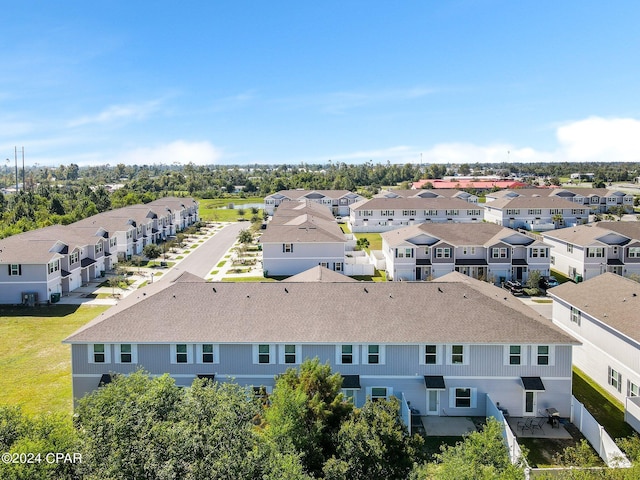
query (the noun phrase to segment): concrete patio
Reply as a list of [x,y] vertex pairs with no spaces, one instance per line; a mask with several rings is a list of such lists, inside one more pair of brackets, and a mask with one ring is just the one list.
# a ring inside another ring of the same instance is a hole
[[[566,430],[563,424],[563,419],[559,422],[557,427],[553,427],[548,421],[547,417],[508,417],[507,421],[512,431],[517,438],[537,438],[560,439],[571,439],[572,435]],[[522,424],[531,419],[538,425],[539,421],[542,421],[540,428],[522,428]],[[520,421],[520,427],[518,425]]]
[[[477,427],[473,417],[434,416],[422,416],[421,419],[427,436],[457,436],[459,437],[471,432],[477,431]],[[485,421],[483,417],[481,421]]]

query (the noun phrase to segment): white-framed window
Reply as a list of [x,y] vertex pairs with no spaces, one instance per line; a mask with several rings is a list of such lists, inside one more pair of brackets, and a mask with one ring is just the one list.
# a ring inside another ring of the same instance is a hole
[[610,367],[608,367],[608,383],[619,392],[621,392],[622,381],[622,377],[621,373]]
[[112,247],[116,246],[117,244],[117,237],[111,237],[109,241],[109,246]]
[[358,212],[359,216],[365,217],[369,217],[373,216],[373,211],[371,210],[362,210]]
[[503,247],[496,247],[492,248],[492,258],[507,258],[507,248]]
[[133,237],[133,230],[130,230],[126,232],[126,238],[128,239],[132,239]]
[[568,243],[566,246],[566,251],[569,253],[573,253],[573,244]]
[[368,397],[372,400],[370,401],[388,400],[393,393],[393,388],[389,387],[383,387],[375,386],[373,387],[367,387],[366,391]]
[[116,347],[116,363],[126,364],[130,363],[137,364],[137,345],[133,344],[117,344]]
[[347,365],[358,364],[358,349],[356,345],[350,344],[344,344],[336,346],[336,364]]
[[451,258],[451,249],[447,247],[440,247],[436,248],[436,258]]
[[426,344],[421,346],[421,358],[420,364],[427,365],[437,365],[441,363],[440,354],[440,350],[439,345],[435,344]]
[[276,344],[257,344],[253,346],[253,364],[275,364],[276,352]]
[[629,247],[628,250],[628,257],[631,258],[640,258],[640,247]]
[[554,209],[550,209],[550,215],[562,215],[562,209],[552,208]]
[[385,217],[393,217],[395,213],[394,210],[382,210],[381,212],[381,216]]
[[385,346],[377,344],[369,344],[367,345],[363,345],[363,364],[376,365],[385,363]]
[[581,324],[581,314],[580,310],[574,307],[571,307],[570,314],[570,318],[571,322],[576,323],[579,327]]
[[106,364],[111,363],[111,351],[110,344],[89,344],[88,347],[89,363],[104,363]]
[[352,403],[354,405],[358,404],[357,403],[357,396],[358,390],[356,389],[344,389],[344,388],[341,390],[345,401],[348,402]]
[[555,351],[553,346],[547,345],[538,345],[534,347],[535,349],[535,361],[536,365],[543,366],[549,366],[554,365],[554,355]]
[[467,210],[467,215],[470,216],[480,216],[481,212],[480,210],[475,210],[476,209],[472,210]]
[[603,258],[604,256],[604,247],[590,247],[588,248],[587,249],[587,257],[590,258]]
[[467,348],[465,345],[456,344],[448,346],[448,365],[462,365],[467,364],[467,354],[466,350]]
[[521,345],[509,345],[505,347],[505,351],[506,355],[505,362],[506,365],[523,365],[527,362],[524,361],[524,347]]
[[78,262],[79,260],[79,252],[77,251],[75,251],[70,254],[69,259],[70,264],[74,264]]
[[628,380],[627,383],[627,396],[633,397],[637,397],[640,396],[640,390],[638,385]]
[[320,262],[320,266],[326,268],[328,268],[329,263],[327,262]]
[[541,215],[541,209],[528,209],[528,215]]
[[455,387],[449,389],[449,406],[452,408],[475,408],[477,405],[477,389],[468,387]]
[[334,265],[334,271],[338,272],[342,272],[343,270],[343,263],[341,262],[336,262]]
[[424,215],[429,217],[430,216],[437,216],[437,210],[433,210],[432,209],[428,210],[424,210]]
[[520,213],[520,209],[507,209],[506,212],[507,215],[519,215]]
[[193,363],[193,349],[191,344],[182,343],[180,344],[171,344],[171,364],[189,364]]
[[543,247],[533,247],[535,248],[531,248],[531,257],[534,258],[546,258],[548,255],[548,249]]
[[103,244],[101,240],[100,242],[95,245],[95,255],[97,256],[99,254],[103,252]]
[[59,271],[60,267],[60,261],[58,260],[54,260],[56,261],[50,262],[48,264],[48,273],[51,274],[55,272]]
[[403,210],[402,213],[403,216],[415,216],[416,214],[416,210]]
[[550,263],[551,265],[555,265],[555,256],[551,255],[550,258]]
[[474,247],[463,247],[463,254],[466,255],[468,254],[473,255],[475,254],[476,248]]
[[292,253],[293,251],[293,244],[291,243],[284,243],[282,249],[283,247],[283,253]]
[[297,364],[301,363],[301,352],[302,346],[298,344],[285,344],[280,346],[279,350],[280,356],[279,360],[281,364]]
[[219,363],[219,344],[206,343],[208,344],[196,344],[196,362],[199,364],[215,364]]
[[9,267],[9,276],[17,276],[21,275],[21,265],[19,264],[10,264]]

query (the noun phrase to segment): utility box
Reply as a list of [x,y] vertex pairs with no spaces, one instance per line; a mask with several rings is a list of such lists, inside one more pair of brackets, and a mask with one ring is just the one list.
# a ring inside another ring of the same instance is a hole
[[38,293],[36,292],[23,292],[22,295],[23,305],[31,307],[33,307],[37,304],[38,300]]

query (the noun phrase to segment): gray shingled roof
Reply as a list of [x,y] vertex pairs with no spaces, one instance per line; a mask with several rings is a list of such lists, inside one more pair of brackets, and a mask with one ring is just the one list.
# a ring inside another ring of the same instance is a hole
[[332,283],[341,282],[357,282],[357,280],[337,272],[328,269],[328,268],[319,265],[315,267],[283,280],[283,282],[334,282]]
[[606,244],[597,240],[613,232],[609,229],[601,228],[602,222],[597,224],[581,225],[559,229],[543,233],[543,238],[557,239],[574,245],[583,246],[593,245],[597,243],[601,245]]
[[457,198],[424,198],[416,197],[414,198],[373,198],[369,200],[363,200],[351,205],[351,210],[391,210],[414,209],[455,209],[464,210],[471,209],[482,210],[482,206],[472,204],[464,200]]
[[284,283],[212,283],[187,277],[140,301],[132,306],[110,315],[108,311],[66,339],[66,343],[130,343],[212,342],[229,343],[284,342],[311,343],[404,343],[413,344],[427,342],[576,344],[576,341],[515,298],[494,286],[458,274],[442,281],[430,282]]
[[638,313],[640,309],[640,283],[612,273],[607,272],[579,284],[568,282],[548,290],[549,294],[560,299],[635,340],[640,342],[640,317]]
[[294,200],[300,199],[302,197],[311,193],[317,193],[322,195],[330,199],[339,199],[352,192],[348,190],[303,190],[293,189],[291,190],[285,190],[279,191],[274,194],[270,195],[270,197],[277,194],[282,195]]
[[511,199],[506,197],[498,199],[486,204],[487,207],[499,209],[511,209],[546,208],[579,209],[588,209],[588,206],[579,204],[559,197],[535,196],[524,196]]
[[635,240],[640,240],[640,221],[618,221],[614,222],[598,222],[598,227],[616,232],[629,238]]
[[346,238],[333,216],[327,207],[311,202],[285,202],[279,206],[260,239],[260,243],[318,243],[335,242],[346,243]]

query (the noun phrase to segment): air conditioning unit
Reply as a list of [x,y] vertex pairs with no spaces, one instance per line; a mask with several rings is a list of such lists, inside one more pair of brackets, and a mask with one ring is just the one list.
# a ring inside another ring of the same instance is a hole
[[36,292],[23,292],[22,295],[22,301],[23,305],[31,307],[33,307],[37,304],[38,300],[38,293]]

